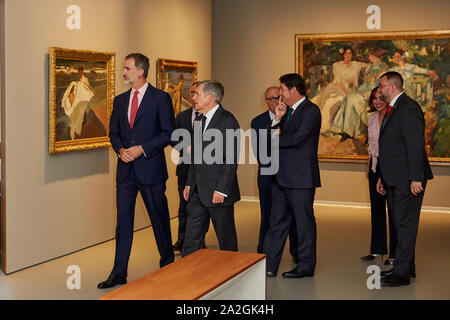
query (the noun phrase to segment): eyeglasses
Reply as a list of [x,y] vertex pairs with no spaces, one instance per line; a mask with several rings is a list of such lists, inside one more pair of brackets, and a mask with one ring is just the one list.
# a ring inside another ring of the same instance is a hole
[[273,97],[265,98],[266,101],[270,101],[269,100],[272,102],[276,102],[279,98],[279,96],[275,97]]

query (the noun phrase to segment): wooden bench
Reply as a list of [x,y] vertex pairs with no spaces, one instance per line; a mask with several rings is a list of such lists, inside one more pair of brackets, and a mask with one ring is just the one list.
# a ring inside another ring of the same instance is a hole
[[240,299],[259,300],[266,298],[266,256],[262,254],[201,249],[160,269],[110,292],[99,298],[103,300],[183,300],[206,299],[236,300]]

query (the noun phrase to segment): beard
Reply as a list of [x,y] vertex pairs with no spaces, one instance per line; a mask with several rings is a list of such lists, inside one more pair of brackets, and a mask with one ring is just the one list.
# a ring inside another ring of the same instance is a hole
[[135,81],[136,82],[137,79],[132,79],[125,77],[123,77],[123,81],[128,85],[132,85]]

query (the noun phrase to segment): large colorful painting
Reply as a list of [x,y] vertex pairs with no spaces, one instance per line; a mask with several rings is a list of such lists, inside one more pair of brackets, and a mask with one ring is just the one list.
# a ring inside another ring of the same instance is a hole
[[320,107],[322,115],[322,124],[319,142],[319,158],[324,159],[367,159],[368,98],[372,89],[378,85],[379,78],[385,71],[397,71],[402,75],[404,82],[404,91],[421,105],[426,120],[425,139],[427,153],[431,161],[442,162],[450,162],[450,59],[449,55],[450,45],[450,30],[437,30],[435,31],[401,32],[296,35],[296,69],[305,79],[309,98]]
[[50,47],[49,70],[49,154],[57,153],[75,150],[83,150],[101,147],[106,147],[110,145],[108,134],[109,128],[109,120],[112,110],[112,105],[114,97],[115,79],[115,53],[99,52]]
[[192,103],[190,101],[190,90],[192,83],[197,82],[198,66],[197,62],[182,61],[166,59],[158,59],[157,63],[158,67],[157,82],[157,87],[169,93],[172,99],[175,115],[182,111],[183,111],[192,107]]

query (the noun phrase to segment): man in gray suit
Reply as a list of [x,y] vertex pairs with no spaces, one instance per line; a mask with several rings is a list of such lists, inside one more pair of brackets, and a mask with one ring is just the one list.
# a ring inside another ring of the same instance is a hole
[[[189,167],[187,180],[183,195],[187,203],[187,221],[185,239],[182,250],[183,257],[201,248],[209,222],[211,218],[221,250],[237,251],[238,247],[234,215],[234,203],[240,200],[240,195],[236,173],[238,164],[239,134],[230,136],[230,131],[238,132],[239,125],[234,116],[220,105],[224,92],[223,86],[218,82],[211,80],[199,82],[193,97],[195,108],[203,114],[202,118],[194,124],[194,134],[192,148],[194,162]],[[212,142],[208,143],[206,136],[213,137]],[[208,151],[211,151],[208,158]]]

